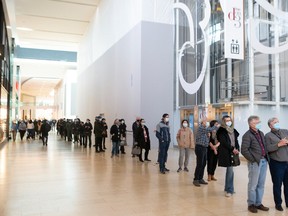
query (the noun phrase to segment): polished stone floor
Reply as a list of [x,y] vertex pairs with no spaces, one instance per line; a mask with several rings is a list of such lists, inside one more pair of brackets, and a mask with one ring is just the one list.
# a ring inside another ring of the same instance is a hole
[[[128,146],[126,150],[128,154],[110,158],[111,142],[107,143],[108,150],[104,153],[95,153],[93,149],[86,149],[62,140],[53,132],[49,136],[48,147],[43,147],[40,140],[8,142],[0,151],[0,216],[98,216],[163,216],[175,216],[196,215],[211,216],[215,215],[228,216],[256,215],[247,211],[246,197],[247,179],[247,165],[243,161],[240,167],[235,168],[235,195],[229,198],[225,197],[223,192],[225,170],[217,167],[216,176],[219,180],[200,187],[193,186],[192,182],[195,165],[195,155],[193,151],[189,167],[190,172],[177,173],[178,163],[178,149],[170,149],[167,167],[171,169],[170,173],[164,175],[158,173],[158,167],[155,163],[157,156],[157,149],[152,149],[150,156],[151,162],[140,162],[129,154],[132,149]],[[268,171],[267,175],[266,188],[263,204],[270,207],[270,212],[258,212],[258,215],[288,215],[288,208],[281,212],[275,210],[273,200],[271,179]]]

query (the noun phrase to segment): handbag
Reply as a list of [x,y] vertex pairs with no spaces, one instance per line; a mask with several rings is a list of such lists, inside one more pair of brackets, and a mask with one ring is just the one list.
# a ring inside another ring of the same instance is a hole
[[135,155],[140,155],[141,151],[141,148],[139,146],[135,145],[132,149],[132,153],[130,154]]
[[120,146],[127,146],[127,141],[125,140],[121,140],[120,142]]
[[231,165],[234,166],[239,166],[240,165],[240,161],[239,154],[233,154],[232,152],[231,157]]

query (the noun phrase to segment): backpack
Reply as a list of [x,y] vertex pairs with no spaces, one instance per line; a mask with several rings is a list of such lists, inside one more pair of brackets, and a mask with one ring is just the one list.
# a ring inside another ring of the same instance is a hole
[[45,130],[47,133],[51,130],[51,128],[50,124],[46,123]]

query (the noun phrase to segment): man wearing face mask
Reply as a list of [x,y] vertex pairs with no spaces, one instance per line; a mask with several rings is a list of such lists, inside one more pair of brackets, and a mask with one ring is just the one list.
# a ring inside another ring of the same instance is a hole
[[279,119],[274,117],[268,120],[268,126],[270,127],[271,131],[266,134],[265,138],[267,145],[267,149],[269,153],[270,161],[269,166],[273,184],[273,194],[274,198],[275,206],[278,211],[283,211],[282,204],[281,191],[282,183],[284,186],[284,196],[287,209],[288,207],[288,145],[287,147],[288,139],[287,141],[288,134],[288,130],[280,128]]
[[241,152],[243,156],[247,159],[248,163],[248,197],[247,201],[248,205],[248,210],[253,213],[257,213],[258,210],[267,211],[270,209],[264,206],[262,202],[264,191],[266,175],[268,160],[268,155],[267,148],[263,132],[261,130],[261,124],[260,120],[258,116],[251,116],[248,118],[249,130],[243,135],[242,139]]
[[217,126],[212,127],[209,127],[209,122],[207,122],[207,118],[206,117],[201,120],[197,131],[196,138],[195,152],[196,156],[196,166],[194,174],[194,178],[193,183],[196,187],[200,187],[202,185],[207,185],[208,183],[203,179],[204,175],[204,171],[206,166],[207,160],[207,148],[209,144],[209,138],[208,133],[212,131],[217,129]]
[[235,155],[239,154],[239,145],[238,140],[239,134],[237,130],[235,129],[230,116],[226,115],[222,117],[221,127],[218,130],[216,134],[217,135],[217,139],[220,143],[219,147],[218,148],[218,166],[221,167],[225,167],[226,169],[225,180],[225,184],[224,189],[226,198],[227,197],[231,197],[234,193],[234,172],[231,158],[232,154]]
[[159,150],[158,159],[160,171],[160,173],[164,174],[170,170],[165,167],[165,162],[167,161],[168,153],[168,151],[171,139],[170,134],[169,119],[169,115],[166,113],[162,115],[162,119],[160,123],[156,126],[156,137],[158,138],[159,142]]

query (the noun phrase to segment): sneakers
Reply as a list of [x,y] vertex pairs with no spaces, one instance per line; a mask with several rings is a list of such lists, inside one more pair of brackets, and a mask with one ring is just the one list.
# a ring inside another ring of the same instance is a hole
[[205,180],[201,179],[200,181],[199,179],[199,184],[207,185],[208,184]]
[[262,204],[258,206],[255,207],[258,209],[264,211],[268,211],[269,209],[270,208],[266,207]]
[[258,211],[255,205],[252,205],[248,206],[248,211],[250,211],[252,213],[257,213]]
[[178,172],[182,171],[182,168],[180,166],[177,171]]
[[231,197],[233,195],[230,193],[226,192],[225,195],[227,197]]
[[201,186],[199,182],[199,180],[194,180],[193,182],[194,186],[199,187]]
[[184,169],[185,172],[189,172],[189,170],[186,166]]

